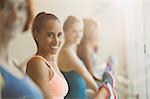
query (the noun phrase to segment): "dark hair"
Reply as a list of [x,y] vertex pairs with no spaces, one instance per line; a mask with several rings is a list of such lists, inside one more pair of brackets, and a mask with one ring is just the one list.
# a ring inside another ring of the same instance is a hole
[[47,20],[58,20],[60,22],[58,18],[53,14],[42,12],[38,14],[37,14],[33,21],[32,28],[32,33],[34,34],[36,32],[40,32],[40,31],[43,27],[44,25]]
[[33,15],[33,7],[32,0],[26,0],[27,2],[28,7],[27,8],[27,18],[23,31],[27,31],[30,27],[31,21],[32,23]]
[[4,6],[4,4],[5,0],[0,0],[0,8],[1,10]]
[[32,34],[35,41],[38,46],[35,36],[36,38],[36,33],[41,31],[41,30],[45,24],[46,21],[51,20],[56,20],[60,22],[61,21],[57,18],[59,17],[57,17],[53,14],[42,12],[38,14],[37,14],[33,21],[32,26]]

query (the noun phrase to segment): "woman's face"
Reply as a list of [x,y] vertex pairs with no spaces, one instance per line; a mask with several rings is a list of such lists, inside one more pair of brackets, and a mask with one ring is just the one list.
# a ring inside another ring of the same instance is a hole
[[27,1],[25,0],[6,0],[4,1],[3,2],[2,7],[0,9],[0,18],[1,16],[0,20],[1,18],[0,27],[1,31],[6,35],[12,37],[16,35],[16,33],[21,32],[22,32],[23,29],[26,22],[27,14]]
[[57,54],[57,52],[63,41],[63,30],[61,25],[59,21],[55,20],[50,20],[46,22],[45,25],[41,31],[38,35],[37,37],[38,49],[43,52],[45,53],[45,52],[49,54]]
[[88,35],[87,33],[88,38],[87,39],[92,45],[96,45],[96,42],[97,44],[99,37],[98,39],[99,35],[98,37],[98,31],[97,26],[93,25],[89,25],[91,26],[87,27]]
[[81,40],[83,36],[83,26],[80,22],[76,22],[75,24],[74,22],[68,30],[65,37],[67,37],[64,39],[66,39],[71,43],[80,44]]

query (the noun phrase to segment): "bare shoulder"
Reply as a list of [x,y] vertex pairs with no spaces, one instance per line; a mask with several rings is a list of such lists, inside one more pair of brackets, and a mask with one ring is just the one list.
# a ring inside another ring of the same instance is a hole
[[66,62],[66,64],[70,66],[75,67],[80,64],[81,66],[80,61],[79,57],[78,57],[76,52],[72,50],[67,49],[63,52],[66,52],[64,54]]
[[71,66],[70,62],[72,61],[69,61],[73,59],[72,56],[73,58],[73,54],[69,49],[63,48],[60,53],[58,59],[58,64],[61,70],[64,71],[68,71],[72,70],[72,66],[71,68],[70,64]]
[[64,48],[60,51],[59,58],[58,56],[59,60],[62,60],[62,62],[68,61],[66,60],[69,59],[72,55],[73,54],[69,49],[65,48]]
[[30,68],[36,68],[34,69],[38,68],[41,68],[47,65],[46,64],[42,59],[36,57],[31,59],[30,59],[27,64],[27,67]]
[[66,48],[62,48],[60,52],[60,56],[66,55],[69,51],[70,50]]
[[87,45],[79,45],[77,51],[78,56],[81,57],[87,52],[89,51],[89,46]]
[[76,52],[73,51],[69,49],[65,48],[64,48],[60,54],[60,58],[61,56],[65,62],[66,60],[68,63],[68,60],[70,60],[78,57],[76,57]]
[[29,66],[41,65],[45,65],[45,62],[41,59],[37,57],[33,57],[35,58],[30,59],[27,64]]
[[37,75],[42,77],[47,75],[48,77],[49,73],[52,74],[53,73],[51,69],[48,69],[48,68],[47,64],[41,59],[36,57],[34,58],[33,58],[30,60],[29,61],[27,64],[27,73],[30,75]]
[[[27,65],[27,72],[31,79],[39,86],[45,97],[49,97],[47,96],[51,97],[51,93],[50,95],[51,91],[49,86],[49,82],[52,78],[53,76],[53,71],[49,69],[47,65],[44,60],[41,59],[37,57],[33,57],[35,58],[30,59]],[[50,98],[45,98],[48,99],[52,99]]]

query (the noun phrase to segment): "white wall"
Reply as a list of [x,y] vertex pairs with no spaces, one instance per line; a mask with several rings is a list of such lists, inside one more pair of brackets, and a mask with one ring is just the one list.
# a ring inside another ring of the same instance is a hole
[[12,41],[9,48],[9,51],[13,58],[14,57],[16,60],[17,58],[18,63],[21,63],[25,61],[31,56],[35,53],[36,49],[36,46],[33,39],[32,40],[32,36],[30,32],[27,32],[23,34],[17,34],[19,35],[15,38],[16,39]]
[[137,1],[135,2],[124,2],[123,6],[124,8],[124,18],[126,23],[125,24],[126,32],[126,36],[127,54],[128,74],[129,78],[133,83],[132,89],[130,85],[130,87],[133,91],[139,94],[139,99],[149,99],[146,94],[147,93],[146,90],[147,86],[146,85],[145,72],[146,74],[145,62],[144,45],[144,31],[145,33],[144,26],[144,15],[143,2],[141,1]]
[[150,27],[149,29],[150,23],[150,12],[149,14],[150,8],[150,0],[146,0],[145,2],[144,0],[144,23],[145,29],[144,27],[145,31],[145,44],[146,50],[145,48],[146,52],[145,55],[146,53],[145,57],[146,55],[146,81],[147,89],[146,87],[147,92],[147,96],[146,94],[147,98],[150,98],[150,71],[149,73],[150,69]]
[[125,76],[126,70],[125,65],[126,67],[125,58],[125,38],[124,21],[123,10],[120,2],[116,2],[112,1],[114,2],[107,2],[107,6],[106,6],[101,10],[100,10],[98,14],[98,11],[97,11],[100,22],[100,26],[101,34],[100,32],[101,38],[100,43],[101,45],[100,58],[106,60],[111,54],[116,56],[118,58],[119,62],[119,67],[117,71],[119,71],[119,73]]

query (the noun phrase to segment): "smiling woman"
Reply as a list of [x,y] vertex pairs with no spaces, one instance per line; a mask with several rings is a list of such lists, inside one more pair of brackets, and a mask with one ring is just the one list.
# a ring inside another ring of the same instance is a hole
[[52,99],[50,98],[57,99],[63,99],[65,95],[66,95],[68,91],[68,87],[67,83],[65,79],[61,73],[56,63],[54,58],[57,53],[58,53],[58,49],[59,49],[62,43],[63,39],[63,30],[61,24],[59,20],[55,15],[43,12],[40,12],[35,18],[32,25],[32,29],[33,37],[37,45],[37,54],[30,59],[27,65],[27,72],[34,82],[40,87],[43,92],[45,96],[45,99]]

